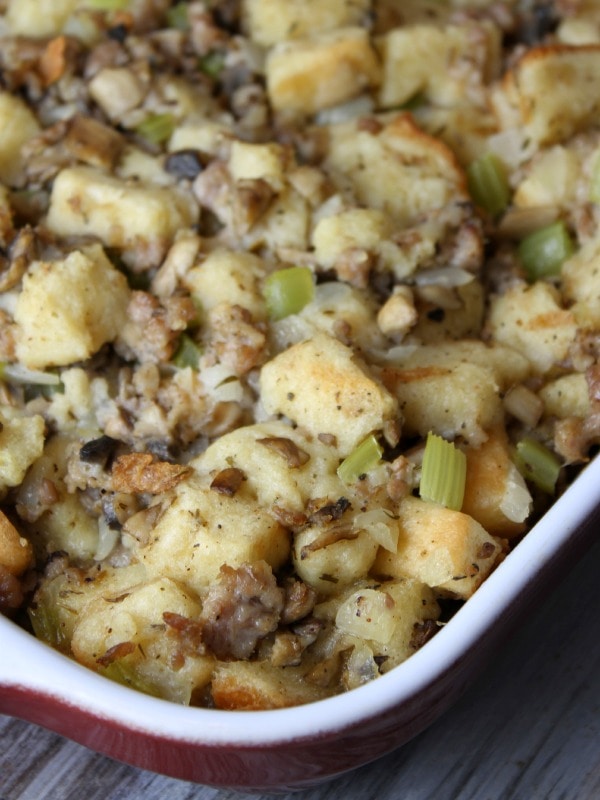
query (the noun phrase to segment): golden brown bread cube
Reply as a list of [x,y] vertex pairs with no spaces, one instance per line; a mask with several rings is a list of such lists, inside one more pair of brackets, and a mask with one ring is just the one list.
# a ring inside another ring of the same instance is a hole
[[390,577],[411,576],[431,587],[437,595],[464,598],[470,597],[494,567],[502,551],[501,544],[486,532],[481,525],[468,515],[409,495],[399,505],[399,525],[400,531],[397,553],[380,549],[372,570],[372,574]]
[[12,523],[4,513],[0,510],[0,566],[11,574],[16,576],[20,575],[32,564],[33,556],[33,550],[31,544],[26,538],[22,537]]
[[331,434],[335,437],[340,455],[346,456],[371,432],[382,429],[386,421],[397,417],[397,403],[390,393],[364,368],[358,364],[351,349],[327,334],[317,333],[309,340],[301,342],[282,352],[263,367],[260,380],[263,405],[269,414],[284,414],[314,435]]
[[470,447],[466,449],[467,465],[465,492],[461,511],[469,515],[482,525],[488,533],[497,536],[508,538],[521,534],[525,529],[525,521],[531,509],[531,497],[524,481],[511,459],[506,434],[500,429],[491,433],[486,441],[478,447]]

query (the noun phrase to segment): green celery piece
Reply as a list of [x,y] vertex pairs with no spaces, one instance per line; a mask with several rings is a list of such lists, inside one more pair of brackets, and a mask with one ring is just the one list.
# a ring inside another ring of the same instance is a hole
[[487,153],[471,163],[467,169],[467,174],[469,191],[475,203],[494,217],[502,213],[508,206],[510,199],[510,190],[505,167],[499,157],[492,153]]
[[167,10],[166,16],[168,27],[183,31],[188,30],[190,27],[188,14],[187,3],[183,2],[179,2]]
[[422,499],[440,504],[450,509],[458,511],[462,508],[466,481],[466,455],[452,443],[431,432],[427,436],[423,459],[419,492]]
[[375,436],[372,434],[365,439],[342,461],[337,470],[337,474],[342,481],[347,484],[355,482],[372,469],[380,462],[383,451]]
[[531,482],[547,494],[554,495],[556,488],[556,484],[561,468],[561,464],[558,458],[543,444],[532,437],[525,437],[516,444],[515,462],[517,467],[525,479]]
[[522,240],[518,248],[518,254],[528,279],[532,282],[544,278],[555,277],[559,275],[563,264],[575,251],[575,245],[563,221],[557,221],[534,232]]
[[264,295],[269,316],[273,320],[278,320],[300,311],[314,298],[314,284],[312,272],[308,267],[292,267],[279,270],[269,275],[264,284]]
[[161,144],[171,137],[175,126],[175,122],[173,116],[167,112],[163,114],[154,114],[149,116],[135,128],[136,133],[153,144]]
[[187,334],[183,333],[180,337],[178,348],[172,360],[174,365],[181,369],[189,367],[196,371],[199,369],[199,361],[201,354],[201,350],[198,344]]
[[129,8],[131,0],[87,0],[86,5],[91,8],[104,11],[115,11],[126,10]]

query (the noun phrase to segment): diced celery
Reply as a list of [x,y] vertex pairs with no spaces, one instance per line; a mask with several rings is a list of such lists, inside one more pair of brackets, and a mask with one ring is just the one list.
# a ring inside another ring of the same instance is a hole
[[273,320],[278,320],[300,311],[306,305],[311,302],[314,296],[314,284],[312,272],[308,267],[292,267],[279,270],[269,275],[264,284],[264,295],[269,316]]
[[172,360],[174,365],[180,368],[185,368],[189,367],[197,371],[199,368],[199,361],[201,354],[201,350],[198,344],[187,334],[183,333],[180,338],[178,348]]
[[530,481],[547,494],[554,494],[558,477],[562,466],[556,455],[540,442],[532,437],[525,437],[516,444],[515,462],[517,467],[525,479]]
[[460,510],[463,502],[466,479],[466,457],[463,451],[450,442],[435,434],[430,432],[427,437],[423,458],[419,492],[422,499],[434,502],[453,510]]
[[160,144],[169,139],[173,132],[175,125],[174,117],[168,113],[163,114],[158,114],[150,115],[136,127],[136,133],[153,144]]
[[375,436],[372,434],[365,439],[342,461],[337,470],[337,474],[342,481],[347,484],[352,483],[358,480],[376,466],[381,459],[383,451]]
[[575,245],[563,221],[557,221],[532,233],[521,242],[518,249],[518,254],[528,279],[532,281],[559,275],[563,264],[575,251]]
[[467,170],[468,185],[470,193],[475,203],[495,218],[507,208],[510,198],[510,190],[505,167],[501,160],[494,153],[487,153],[471,163]]
[[86,5],[91,8],[104,11],[115,11],[126,10],[129,8],[131,0],[87,0]]
[[206,75],[214,79],[218,77],[223,70],[225,63],[225,56],[223,52],[215,50],[210,52],[199,61],[199,69]]
[[167,10],[166,16],[168,27],[180,30],[188,30],[190,26],[188,14],[187,3],[183,2],[179,2]]

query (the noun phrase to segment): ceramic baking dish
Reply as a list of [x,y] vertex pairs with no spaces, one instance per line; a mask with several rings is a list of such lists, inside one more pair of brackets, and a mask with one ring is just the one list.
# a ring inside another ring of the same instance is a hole
[[305,706],[273,711],[235,712],[183,707],[127,689],[86,669],[38,641],[9,620],[0,616],[0,711],[46,727],[118,760],[174,777],[215,786],[265,792],[305,788],[372,761],[407,742],[444,712],[474,680],[508,635],[547,594],[590,545],[600,522],[600,459],[596,458],[472,597],[431,641],[404,663],[377,680],[348,693]]

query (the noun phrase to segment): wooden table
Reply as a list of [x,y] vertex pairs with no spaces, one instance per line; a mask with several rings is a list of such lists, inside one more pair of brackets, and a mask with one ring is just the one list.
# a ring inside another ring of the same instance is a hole
[[[427,731],[400,750],[370,765],[315,789],[290,796],[302,800],[478,800],[596,800],[600,795],[600,541],[584,558],[544,606],[527,623],[458,704]],[[222,800],[252,796],[217,790],[159,776],[114,762],[46,731],[0,715],[0,800]]]

